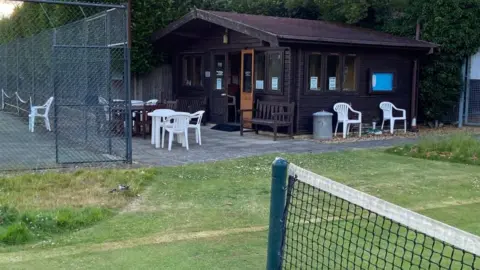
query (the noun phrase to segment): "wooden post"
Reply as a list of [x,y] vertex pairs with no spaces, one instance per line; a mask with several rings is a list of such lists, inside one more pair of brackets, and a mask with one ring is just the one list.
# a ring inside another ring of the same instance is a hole
[[[412,90],[410,120],[411,118],[411,131],[414,132],[418,132],[416,124],[417,120],[417,116],[418,96],[418,59],[415,59],[414,61],[412,79]],[[418,40],[420,39],[420,20],[417,20],[416,28],[416,32],[415,39]],[[412,125],[413,122],[415,122],[415,125]]]

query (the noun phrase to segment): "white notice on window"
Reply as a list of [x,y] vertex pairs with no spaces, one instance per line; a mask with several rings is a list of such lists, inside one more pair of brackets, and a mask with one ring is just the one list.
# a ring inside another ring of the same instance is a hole
[[256,80],[256,89],[263,90],[264,88],[264,81],[262,80]]
[[218,90],[222,90],[223,88],[223,83],[222,78],[217,78],[216,85],[216,89]]
[[336,90],[336,77],[329,77],[329,90]]
[[278,90],[278,77],[272,77],[272,85],[271,83],[272,90]]
[[317,90],[318,88],[318,77],[311,77],[310,80],[310,89],[313,90]]
[[211,76],[210,71],[205,71],[205,77],[208,78]]

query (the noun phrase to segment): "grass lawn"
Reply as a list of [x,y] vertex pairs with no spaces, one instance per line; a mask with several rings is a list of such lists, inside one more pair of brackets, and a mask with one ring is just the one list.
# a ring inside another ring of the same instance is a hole
[[[50,269],[54,268],[71,269],[133,269],[192,269],[193,265],[197,269],[263,269],[265,265],[270,187],[270,167],[275,155],[264,156],[207,164],[201,164],[159,169],[150,185],[137,200],[123,208],[120,213],[91,227],[68,234],[52,235],[48,245],[28,244],[22,246],[4,247],[0,256],[0,268],[19,269]],[[356,151],[316,155],[311,154],[285,155],[291,162],[366,192],[476,234],[480,236],[480,221],[475,213],[480,212],[480,166],[426,160],[385,153],[381,151]]]

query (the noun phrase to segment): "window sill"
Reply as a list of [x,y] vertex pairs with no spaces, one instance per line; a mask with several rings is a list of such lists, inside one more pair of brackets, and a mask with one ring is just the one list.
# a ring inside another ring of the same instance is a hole
[[257,90],[256,89],[255,94],[272,95],[280,95],[278,96],[284,95],[283,91],[279,90]]
[[352,91],[348,91],[330,90],[317,90],[319,91],[311,90],[307,90],[303,92],[305,96],[328,96],[335,95],[344,96],[355,95],[359,95],[359,94],[358,90]]
[[394,89],[390,91],[373,91],[371,90],[367,93],[370,95],[385,95],[394,94],[396,93],[396,89]]

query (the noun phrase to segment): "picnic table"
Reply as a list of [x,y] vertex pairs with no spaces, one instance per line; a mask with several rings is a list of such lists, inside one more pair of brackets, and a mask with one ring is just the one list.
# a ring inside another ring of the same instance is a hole
[[[150,123],[148,117],[143,117],[143,115],[147,115],[148,113],[158,109],[165,108],[166,104],[150,105],[146,105],[145,102],[137,100],[132,100],[130,108],[130,113],[132,116],[132,135],[134,136],[143,134],[144,138],[146,135],[146,130]],[[125,114],[126,106],[125,101],[121,100],[115,100],[114,98],[111,108],[114,124],[114,130],[119,133],[122,133],[124,128],[125,120],[126,112]]]

